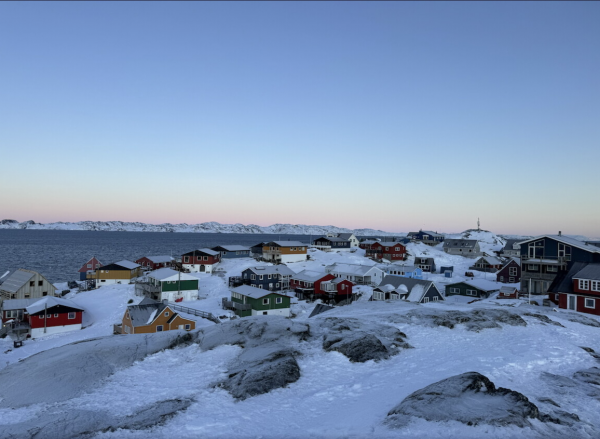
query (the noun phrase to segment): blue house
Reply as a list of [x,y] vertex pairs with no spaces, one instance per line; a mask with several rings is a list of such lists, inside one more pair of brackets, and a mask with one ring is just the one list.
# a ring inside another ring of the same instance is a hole
[[333,251],[342,250],[346,251],[351,249],[351,242],[347,239],[340,238],[336,237],[327,237],[323,236],[313,240],[312,245],[317,248],[324,251]]
[[389,275],[402,276],[400,277],[419,279],[423,279],[423,271],[420,267],[402,265],[396,264],[392,264],[384,268],[384,271]]
[[440,274],[444,274],[446,278],[451,278],[453,275],[454,266],[442,266],[440,269]]
[[284,265],[276,265],[274,266],[265,266],[251,267],[243,271],[241,278],[243,284],[252,286],[258,288],[273,291],[289,290],[290,277],[296,273]]
[[259,242],[259,243],[251,247],[250,248],[250,256],[256,258],[261,258],[263,255],[263,248],[266,243],[267,242]]
[[224,245],[222,246],[217,246],[212,248],[212,250],[220,252],[222,259],[245,258],[250,257],[251,248],[239,245]]
[[436,245],[444,241],[444,235],[440,234],[436,232],[419,230],[419,232],[411,232],[406,236],[413,241],[417,241],[422,242],[428,245]]

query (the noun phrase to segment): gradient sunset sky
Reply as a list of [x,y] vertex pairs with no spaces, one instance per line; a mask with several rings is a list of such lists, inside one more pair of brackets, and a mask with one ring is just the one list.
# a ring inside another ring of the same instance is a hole
[[600,237],[600,2],[263,2],[259,3],[159,2],[0,2],[0,55],[2,85],[0,95],[0,218],[41,222],[95,220],[186,223],[217,222],[268,225],[276,223],[311,224],[405,232],[421,228],[453,233],[474,227],[479,216],[484,229],[510,234],[564,233]]

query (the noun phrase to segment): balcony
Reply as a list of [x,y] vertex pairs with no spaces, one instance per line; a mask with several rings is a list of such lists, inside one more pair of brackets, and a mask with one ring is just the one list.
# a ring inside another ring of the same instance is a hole
[[138,296],[144,296],[152,298],[158,300],[161,293],[161,285],[154,285],[147,282],[135,282],[135,294]]
[[337,292],[337,288],[335,284],[327,282],[322,282],[320,285],[320,290],[327,293],[333,293]]
[[251,310],[252,306],[249,304],[244,304],[223,298],[222,301],[222,307],[225,309],[243,311]]

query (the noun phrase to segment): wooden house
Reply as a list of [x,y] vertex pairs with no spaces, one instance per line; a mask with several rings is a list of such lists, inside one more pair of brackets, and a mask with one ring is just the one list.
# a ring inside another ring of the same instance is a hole
[[416,303],[424,303],[442,301],[444,300],[444,296],[432,281],[402,277],[393,275],[387,275],[383,280],[379,286],[373,289],[373,293],[372,300],[376,301],[381,300],[404,300]]
[[453,255],[457,255],[474,258],[480,256],[481,252],[479,244],[477,240],[463,239],[447,239],[444,241],[443,248],[444,252]]
[[221,259],[228,259],[249,258],[251,251],[250,247],[243,246],[239,245],[222,245],[211,248],[214,251],[220,252],[221,256]]
[[81,329],[84,309],[72,301],[56,297],[48,296],[37,301],[26,307],[27,316],[30,327],[30,334],[31,338],[36,338],[48,335],[67,332]]
[[221,252],[206,248],[202,248],[183,254],[182,257],[182,267],[190,272],[201,272],[212,273],[216,265],[220,263],[221,259]]
[[280,292],[270,291],[246,285],[243,285],[231,290],[231,296],[230,300],[223,300],[223,305],[225,309],[233,310],[239,317],[243,317],[261,315],[279,315],[289,317],[291,310],[291,297]]
[[171,308],[166,300],[159,302],[145,298],[137,305],[132,305],[128,306],[123,316],[121,329],[123,334],[140,334],[153,333],[174,330],[182,330],[189,331],[195,329],[195,321],[190,319],[185,318]]
[[435,273],[436,271],[436,267],[434,258],[432,258],[424,256],[416,256],[414,260],[414,265],[417,267],[421,268],[424,272]]
[[295,292],[297,298],[301,300],[308,299],[313,299],[315,294],[315,289],[320,290],[319,282],[329,280],[336,278],[331,274],[320,271],[308,270],[304,270],[300,272],[293,274],[290,279],[289,289]]
[[5,278],[0,287],[0,300],[17,299],[24,299],[41,298],[45,296],[54,296],[56,291],[54,285],[38,272],[24,269],[18,269]]
[[457,295],[467,296],[477,298],[488,298],[493,293],[500,290],[500,288],[497,283],[482,279],[474,279],[472,280],[464,281],[448,284],[446,286],[446,297]]
[[423,270],[420,268],[413,265],[395,264],[391,264],[383,268],[385,273],[389,275],[393,275],[410,278],[421,279],[423,278]]
[[507,239],[504,248],[500,252],[501,257],[520,257],[520,242],[522,242],[522,239]]
[[175,302],[197,300],[199,293],[199,279],[189,274],[180,272],[169,268],[161,268],[148,274],[145,281],[136,282],[135,287],[136,295],[144,296],[156,301],[161,301],[166,300],[170,302]]
[[163,268],[171,268],[174,262],[174,258],[170,256],[166,255],[161,255],[157,256],[145,256],[135,261],[135,263],[139,264],[142,268],[142,270],[157,270]]
[[277,263],[284,263],[301,262],[307,260],[307,245],[297,241],[272,241],[267,243],[263,247],[263,253],[262,258],[267,261]]
[[373,259],[380,260],[384,259],[390,261],[404,261],[406,258],[406,247],[402,244],[398,242],[392,241],[386,241],[382,242],[377,242],[372,244],[369,249],[366,250],[365,256]]
[[24,322],[28,321],[26,308],[30,305],[41,299],[38,298],[31,298],[27,299],[12,299],[4,300],[1,305],[1,309],[2,311],[1,315],[3,324],[9,321],[13,321]]
[[521,281],[520,289],[521,293],[545,294],[559,271],[566,270],[570,262],[594,263],[600,263],[600,248],[569,237],[563,236],[559,231],[559,235],[545,235],[519,242],[521,266]]
[[93,257],[84,264],[78,271],[80,275],[80,281],[84,281],[84,280],[88,279],[88,276],[94,273],[96,269],[97,269],[102,265],[100,261],[95,257]]
[[359,248],[367,250],[370,250],[373,244],[380,242],[380,240],[376,239],[364,239],[359,242]]
[[495,257],[489,256],[482,256],[476,260],[473,266],[469,267],[470,270],[482,271],[483,272],[495,273],[503,267],[504,263],[499,259]]
[[500,299],[518,299],[519,297],[519,291],[514,287],[506,286],[502,286],[499,291],[497,298]]
[[266,242],[261,242],[251,247],[250,248],[250,256],[255,258],[260,259],[263,257],[263,249],[266,244]]
[[121,261],[99,267],[88,279],[94,279],[96,283],[97,288],[104,285],[121,284],[128,284],[135,278],[141,276],[142,272],[140,264],[125,260]]
[[243,271],[241,278],[243,284],[252,286],[261,289],[272,291],[278,291],[290,289],[290,279],[296,273],[284,265],[276,265],[274,266],[262,266],[250,267]]
[[[335,237],[344,239],[349,241],[350,243],[350,247],[355,248],[357,248],[359,244],[359,241],[356,236],[352,233],[339,233],[335,235]],[[326,235],[330,237],[330,234]]]
[[338,278],[334,278],[332,279],[322,279],[316,282],[315,283],[315,293],[314,298],[319,299],[327,303],[332,303],[330,302],[338,303],[344,301],[349,301],[353,300],[353,283],[349,280]]
[[568,268],[560,271],[548,289],[549,299],[561,308],[588,314],[600,315],[600,263],[573,262],[569,264]]
[[521,266],[519,258],[511,258],[496,274],[496,278],[497,282],[506,283],[519,283],[521,276]]
[[438,234],[437,232],[427,231],[420,230],[419,232],[410,232],[407,236],[411,241],[415,242],[421,242],[428,245],[434,246],[440,243],[444,242],[445,238],[443,234]]
[[330,265],[325,267],[325,271],[339,278],[351,281],[353,283],[359,285],[364,285],[377,286],[383,278],[384,272],[379,268],[375,266],[371,266],[355,264],[334,263],[336,264]]

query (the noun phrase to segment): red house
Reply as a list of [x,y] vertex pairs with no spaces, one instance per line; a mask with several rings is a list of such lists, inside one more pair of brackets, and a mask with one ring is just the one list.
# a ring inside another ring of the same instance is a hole
[[73,302],[72,301],[55,297],[47,296],[26,307],[27,320],[30,326],[30,334],[33,339],[38,337],[81,329],[82,325],[82,317],[84,309]]
[[141,266],[143,270],[156,270],[162,268],[171,268],[173,264],[174,258],[170,256],[164,255],[158,256],[145,256],[135,261],[135,262]]
[[519,283],[521,276],[521,269],[520,260],[512,258],[496,273],[497,282],[506,283]]
[[334,301],[338,302],[352,297],[352,288],[354,284],[350,281],[337,278],[332,274],[309,270],[304,270],[293,275],[290,280],[290,289],[294,290],[299,299],[320,299],[326,302]]
[[191,272],[205,272],[209,273],[213,271],[214,266],[221,261],[221,252],[206,248],[202,248],[182,255],[182,264],[183,268],[188,270]]
[[78,271],[80,274],[80,280],[83,280],[82,281],[87,279],[87,274],[95,272],[95,270],[101,266],[102,266],[101,262],[94,257],[93,257],[82,266]]
[[339,278],[336,278],[328,280],[321,280],[315,283],[315,297],[321,299],[326,302],[332,301],[339,302],[345,300],[352,299],[352,289],[354,284],[351,281]]
[[398,242],[377,242],[370,244],[370,248],[365,248],[366,252],[365,256],[374,259],[385,259],[389,261],[402,261],[406,259],[406,247],[402,244]]
[[589,263],[573,262],[569,269],[559,272],[548,289],[549,297],[552,302],[558,304],[559,308],[566,309],[589,314],[600,315],[600,263]]

